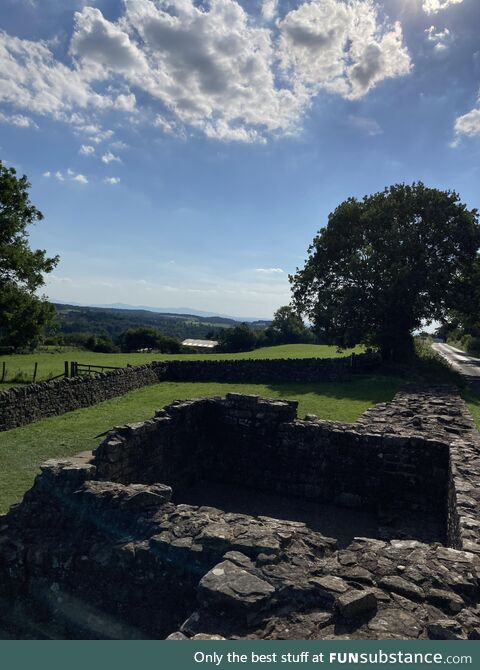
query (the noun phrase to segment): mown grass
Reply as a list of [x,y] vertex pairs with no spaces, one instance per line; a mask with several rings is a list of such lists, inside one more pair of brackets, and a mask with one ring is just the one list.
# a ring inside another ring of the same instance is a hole
[[0,379],[2,370],[2,363],[5,362],[7,372],[4,384],[0,383],[0,392],[10,386],[26,383],[31,383],[35,364],[38,363],[37,376],[37,381],[46,380],[63,372],[65,360],[87,364],[120,367],[128,365],[138,365],[160,360],[194,360],[257,359],[280,358],[333,358],[345,356],[363,351],[361,347],[340,351],[335,346],[307,344],[299,344],[260,348],[253,351],[230,354],[178,354],[174,355],[155,353],[130,353],[106,354],[72,349],[45,351],[29,354],[14,354],[6,356],[0,356]]
[[125,396],[104,402],[99,405],[43,420],[20,428],[0,433],[0,511],[6,511],[10,504],[18,500],[31,485],[41,463],[49,458],[72,455],[80,451],[94,448],[101,440],[98,435],[117,425],[144,420],[152,416],[155,410],[177,399],[223,396],[228,392],[252,393],[266,397],[299,400],[298,415],[316,414],[321,418],[346,422],[353,422],[367,409],[376,403],[390,400],[403,382],[402,378],[377,376],[361,376],[349,382],[308,384],[277,384],[179,383],[167,382],[137,390]]

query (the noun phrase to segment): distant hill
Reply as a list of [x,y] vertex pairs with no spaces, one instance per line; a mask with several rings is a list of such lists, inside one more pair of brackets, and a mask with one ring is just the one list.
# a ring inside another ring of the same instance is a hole
[[233,321],[240,323],[270,323],[269,319],[260,319],[256,317],[241,317],[212,312],[197,310],[189,307],[169,308],[154,307],[141,305],[136,306],[123,303],[115,303],[113,304],[103,304],[85,305],[89,307],[111,309],[117,309],[133,311],[146,311],[165,314],[175,315],[190,315],[204,317],[218,317],[222,319]]
[[[80,332],[101,335],[107,335],[114,339],[128,328],[136,328],[144,326],[157,328],[164,334],[182,339],[189,338],[205,338],[212,330],[223,328],[234,327],[243,321],[232,318],[218,315],[183,314],[174,312],[163,312],[129,306],[115,307],[74,305],[55,303],[60,331],[64,333]],[[271,322],[259,320],[250,321],[249,325],[255,329],[265,328]]]

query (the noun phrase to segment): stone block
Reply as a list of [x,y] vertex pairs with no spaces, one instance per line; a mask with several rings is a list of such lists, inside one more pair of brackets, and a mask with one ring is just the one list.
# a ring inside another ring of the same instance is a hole
[[336,597],[336,608],[341,617],[347,620],[353,619],[366,614],[374,612],[377,608],[377,599],[373,591],[369,590],[356,590],[352,589]]

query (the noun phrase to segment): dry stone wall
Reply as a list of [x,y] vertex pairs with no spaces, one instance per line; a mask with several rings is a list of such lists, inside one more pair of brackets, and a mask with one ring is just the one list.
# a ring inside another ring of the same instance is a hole
[[[177,402],[159,411],[152,420],[112,430],[95,451],[73,458],[48,461],[21,503],[0,519],[0,623],[15,637],[56,637],[209,639],[236,638],[480,639],[480,437],[464,404],[453,388],[410,389],[365,413],[357,423],[349,426],[317,419],[297,420],[295,403],[231,394],[224,399]],[[356,538],[345,548],[301,522],[229,512],[209,506],[175,503],[177,493],[196,482],[207,489],[217,477],[233,487],[241,481],[251,496],[281,480],[280,490],[289,501],[294,496],[332,499],[338,506],[395,507],[398,512],[419,514],[434,503],[448,533],[443,543],[418,541],[414,536],[392,532],[376,538]],[[252,466],[256,461],[261,478]]]
[[0,393],[0,431],[4,431],[36,421],[47,417],[60,415],[80,408],[92,406],[98,403],[127,393],[138,388],[162,381],[156,366],[144,365],[115,370],[90,376],[81,376],[37,383],[22,387],[14,388]]
[[147,365],[129,367],[89,376],[82,376],[39,383],[13,389],[0,393],[0,431],[8,430],[46,417],[59,415],[77,409],[94,405],[98,403],[127,393],[141,387],[166,381],[196,381],[262,383],[269,382],[316,382],[346,380],[352,374],[365,372],[374,369],[380,362],[379,354],[367,354],[347,358],[327,359],[229,360],[221,361],[212,360],[155,362]]

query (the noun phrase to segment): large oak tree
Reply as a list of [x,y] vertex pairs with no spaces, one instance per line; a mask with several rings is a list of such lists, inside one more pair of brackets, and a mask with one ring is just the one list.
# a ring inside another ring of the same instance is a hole
[[58,262],[58,257],[47,257],[45,250],[33,250],[29,247],[28,234],[28,227],[42,219],[43,215],[30,201],[28,191],[30,185],[26,176],[18,177],[14,168],[8,168],[0,160],[0,346],[17,349],[34,347],[38,343],[44,329],[52,320],[55,314],[53,306],[36,293],[44,284],[44,274],[51,272]]
[[428,188],[419,182],[412,185],[398,184],[359,200],[351,197],[342,203],[329,215],[326,227],[320,230],[309,249],[305,266],[290,277],[294,306],[310,320],[319,334],[328,341],[341,347],[349,347],[361,343],[379,348],[386,359],[404,359],[412,350],[412,333],[426,322],[444,319],[449,310],[464,299],[480,245],[480,228],[477,211],[467,209],[455,192]]

